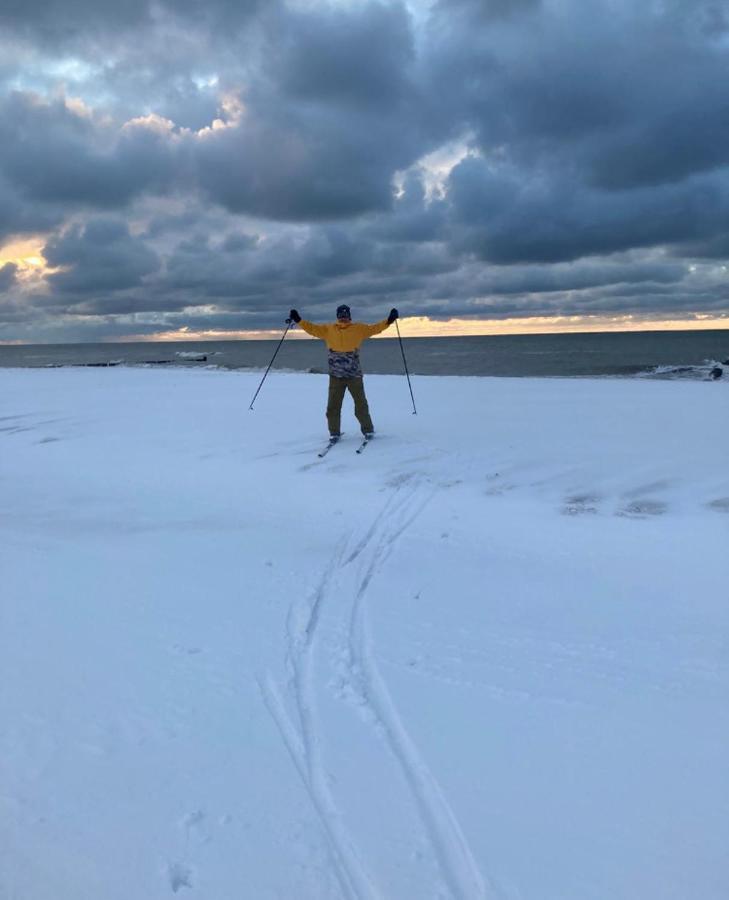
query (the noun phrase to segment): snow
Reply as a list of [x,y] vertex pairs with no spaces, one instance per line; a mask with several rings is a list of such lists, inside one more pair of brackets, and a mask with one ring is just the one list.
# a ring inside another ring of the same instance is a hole
[[729,895],[729,656],[727,649],[729,558],[729,395],[726,384],[646,380],[415,378],[416,416],[403,377],[366,378],[377,437],[359,457],[356,423],[345,399],[345,438],[323,460],[325,377],[273,372],[249,412],[260,372],[115,369],[0,370],[0,898],[11,900],[154,900],[175,895],[203,900],[369,898],[503,898],[567,900],[724,898]]

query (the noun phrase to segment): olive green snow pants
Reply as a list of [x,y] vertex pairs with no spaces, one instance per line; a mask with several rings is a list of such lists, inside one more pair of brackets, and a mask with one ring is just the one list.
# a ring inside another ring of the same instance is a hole
[[347,378],[330,376],[327,408],[326,415],[330,434],[339,434],[341,430],[341,409],[345,393],[348,389],[353,398],[355,415],[359,422],[363,433],[368,433],[374,430],[370,415],[362,377]]

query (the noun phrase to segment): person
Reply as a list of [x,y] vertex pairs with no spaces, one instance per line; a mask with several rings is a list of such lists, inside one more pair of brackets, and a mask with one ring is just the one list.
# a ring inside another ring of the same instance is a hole
[[289,318],[309,334],[325,341],[328,348],[329,385],[326,415],[331,440],[337,440],[341,435],[341,409],[345,393],[348,389],[354,401],[354,411],[364,437],[368,439],[375,433],[364,389],[363,376],[358,350],[364,340],[387,329],[399,316],[397,309],[393,308],[386,319],[373,324],[352,322],[350,306],[343,304],[336,309],[336,322],[328,324],[317,324],[302,318],[295,308],[290,311]]

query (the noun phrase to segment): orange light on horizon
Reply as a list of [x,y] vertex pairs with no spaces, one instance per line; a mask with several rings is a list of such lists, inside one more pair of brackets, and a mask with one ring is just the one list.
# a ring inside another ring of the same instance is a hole
[[[647,320],[636,316],[594,317],[540,317],[497,320],[469,320],[456,318],[443,321],[422,317],[407,317],[399,320],[401,332],[406,337],[450,337],[537,334],[694,330],[729,330],[729,317],[698,316],[685,320]],[[195,330],[184,327],[150,334],[134,334],[107,339],[113,342],[173,342],[241,340],[273,340],[281,337],[283,329],[255,329],[225,330],[215,329]],[[310,339],[308,335],[293,328],[288,335],[291,339]],[[396,334],[393,328],[386,333],[376,336],[375,340],[394,338]]]
[[634,315],[617,316],[565,316],[549,317],[541,316],[500,319],[461,319],[435,320],[426,316],[408,318],[400,321],[407,323],[408,335],[425,337],[576,333],[688,330],[704,330],[729,329],[729,316],[723,317],[696,316],[690,319],[649,319]]
[[[195,342],[237,340],[269,340],[281,338],[285,325],[281,328],[268,330],[263,329],[255,330],[226,330],[212,329],[196,330],[185,327],[174,330],[163,331],[150,334],[132,334],[119,337],[108,337],[105,342],[127,343],[132,342]],[[308,335],[300,331],[290,330],[288,337],[295,339],[309,339]]]

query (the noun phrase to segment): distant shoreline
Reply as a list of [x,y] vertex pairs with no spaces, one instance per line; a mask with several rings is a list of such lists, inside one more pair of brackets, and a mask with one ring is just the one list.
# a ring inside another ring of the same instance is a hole
[[[575,337],[598,336],[663,335],[727,334],[727,342],[729,346],[729,324],[724,328],[666,329],[592,330],[553,332],[516,332],[508,334],[458,335],[433,335],[429,336],[401,334],[403,340],[411,341],[470,340],[493,339]],[[162,341],[158,340],[117,340],[65,342],[32,342],[0,341],[0,351],[7,348],[100,346],[155,345],[196,345],[203,344],[268,343],[277,341],[281,338],[270,337],[230,338],[199,338],[187,340]],[[397,340],[397,335],[386,333],[377,336],[375,340]],[[306,335],[300,334],[295,337],[291,336],[294,340],[315,340]]]
[[[602,332],[549,334],[402,338],[409,368],[413,375],[505,376],[510,377],[596,377],[607,376],[711,379],[713,374],[729,364],[729,329],[684,331]],[[148,366],[177,367],[213,366],[220,369],[257,370],[269,365],[278,340],[228,340],[224,341],[124,342],[0,345],[0,368]],[[285,341],[276,358],[274,369],[315,373],[326,373],[326,352],[322,342],[310,338]],[[402,374],[404,363],[396,340],[380,339],[364,342],[361,353],[365,374]]]

